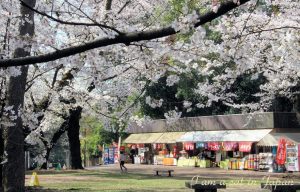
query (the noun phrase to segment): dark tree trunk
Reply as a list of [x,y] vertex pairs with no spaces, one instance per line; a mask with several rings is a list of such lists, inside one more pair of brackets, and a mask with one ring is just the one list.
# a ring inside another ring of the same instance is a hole
[[[3,128],[1,124],[0,125],[0,192],[4,191],[3,190],[2,185],[2,170],[3,166],[1,162],[5,161],[4,160],[4,156],[3,158],[4,152],[4,145]],[[6,96],[6,89],[5,91],[6,85],[6,81],[4,80],[3,79],[0,85],[0,105],[1,109],[0,110],[0,121],[2,121],[2,116],[4,111]]]
[[47,148],[46,150],[45,161],[42,165],[40,169],[45,169],[46,170],[48,166],[48,162],[51,150],[53,149],[51,148]]
[[[20,111],[23,107],[26,82],[28,70],[28,66],[20,68],[21,73],[18,77],[10,76],[8,82],[7,95],[6,106],[13,106],[12,111],[17,117],[12,120],[9,116],[10,112],[5,118],[5,122],[6,120],[12,124],[3,126],[4,130],[4,151],[6,151],[5,157],[7,161],[3,166],[3,186],[4,192],[23,192],[25,185],[25,174],[24,141],[23,128],[22,123],[22,119],[20,115]],[[20,13],[21,11],[21,20],[19,29],[21,40],[24,36],[24,43],[26,38],[33,37],[34,31],[34,12],[27,8],[21,6]],[[17,48],[14,53],[14,57],[16,58],[29,56],[31,47],[29,44],[25,43],[22,48]],[[33,7],[35,6],[36,0],[23,0],[28,4]]]
[[[3,186],[4,192],[20,192],[24,191],[25,179],[25,170],[24,147],[24,139],[22,121],[19,111],[23,106],[24,102],[25,84],[27,76],[28,67],[21,67],[22,74],[16,77],[10,77],[8,83],[7,106],[13,106],[12,112],[18,115],[16,119],[11,119],[8,115],[4,120],[12,124],[4,126],[4,149],[6,152],[5,158],[7,159],[7,162],[3,164]],[[16,55],[26,55],[23,48],[16,51]]]
[[4,159],[3,158],[4,146],[3,131],[1,126],[0,124],[0,192],[2,191],[2,163],[1,163]]
[[70,114],[69,124],[68,129],[68,133],[69,143],[71,155],[71,168],[74,169],[83,169],[81,156],[80,145],[80,141],[79,136],[80,126],[79,122],[81,117],[82,107],[78,106],[76,108],[72,109],[69,110]]
[[68,127],[69,122],[69,118],[67,118],[61,125],[60,127],[55,133],[52,138],[50,142],[50,144],[48,144],[48,141],[43,139],[44,137],[43,133],[41,133],[42,137],[42,141],[46,149],[45,162],[42,164],[41,169],[47,169],[47,163],[48,163],[51,151],[53,149],[57,142],[60,138],[66,131]]

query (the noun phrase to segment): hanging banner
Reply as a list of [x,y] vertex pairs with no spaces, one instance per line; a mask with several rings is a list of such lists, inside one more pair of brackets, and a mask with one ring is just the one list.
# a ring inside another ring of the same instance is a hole
[[299,171],[298,156],[298,146],[294,144],[289,144],[287,145],[286,146],[286,155],[287,167],[287,171]]
[[239,151],[242,152],[250,152],[251,150],[252,142],[239,142]]
[[278,146],[276,159],[276,163],[279,165],[283,165],[285,164],[286,156],[286,139],[282,138],[279,141]]
[[196,148],[205,148],[205,143],[203,142],[197,142],[196,144]]
[[236,148],[238,148],[238,143],[236,142],[223,142],[223,150],[226,151],[236,151]]
[[187,150],[194,150],[194,143],[184,143],[184,149]]
[[217,142],[208,142],[208,150],[213,151],[219,151],[221,148],[221,143]]

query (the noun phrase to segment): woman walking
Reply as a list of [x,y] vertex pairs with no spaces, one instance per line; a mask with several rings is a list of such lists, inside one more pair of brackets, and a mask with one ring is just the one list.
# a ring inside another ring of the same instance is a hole
[[119,157],[120,167],[120,168],[123,173],[123,169],[124,167],[126,172],[127,172],[127,168],[124,166],[125,162],[125,156],[123,151],[120,151],[120,159]]

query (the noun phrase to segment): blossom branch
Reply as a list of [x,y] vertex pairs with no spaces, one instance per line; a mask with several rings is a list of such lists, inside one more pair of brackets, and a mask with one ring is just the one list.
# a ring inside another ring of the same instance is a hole
[[[180,31],[175,31],[171,26],[163,28],[152,30],[120,34],[113,38],[103,38],[79,45],[59,50],[41,55],[18,58],[0,60],[0,67],[18,66],[22,66],[31,64],[47,62],[52,61],[87,51],[93,49],[121,43],[128,45],[132,42],[136,42],[146,40],[150,40],[165,37],[174,34],[178,33]],[[215,19],[244,4],[251,0],[241,0],[239,5],[232,2],[228,2],[221,4],[217,12],[210,11],[203,15],[199,17],[199,21],[193,27],[198,27]]]

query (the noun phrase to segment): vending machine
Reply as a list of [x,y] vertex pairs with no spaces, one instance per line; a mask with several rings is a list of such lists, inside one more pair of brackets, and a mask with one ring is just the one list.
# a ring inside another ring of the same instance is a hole
[[104,154],[103,160],[105,165],[109,164],[109,148],[104,148],[104,152],[103,156]]
[[299,151],[298,146],[300,145],[292,144],[287,144],[286,147],[286,165],[287,171],[291,171],[296,172],[294,171],[299,171],[299,160],[298,149]]

